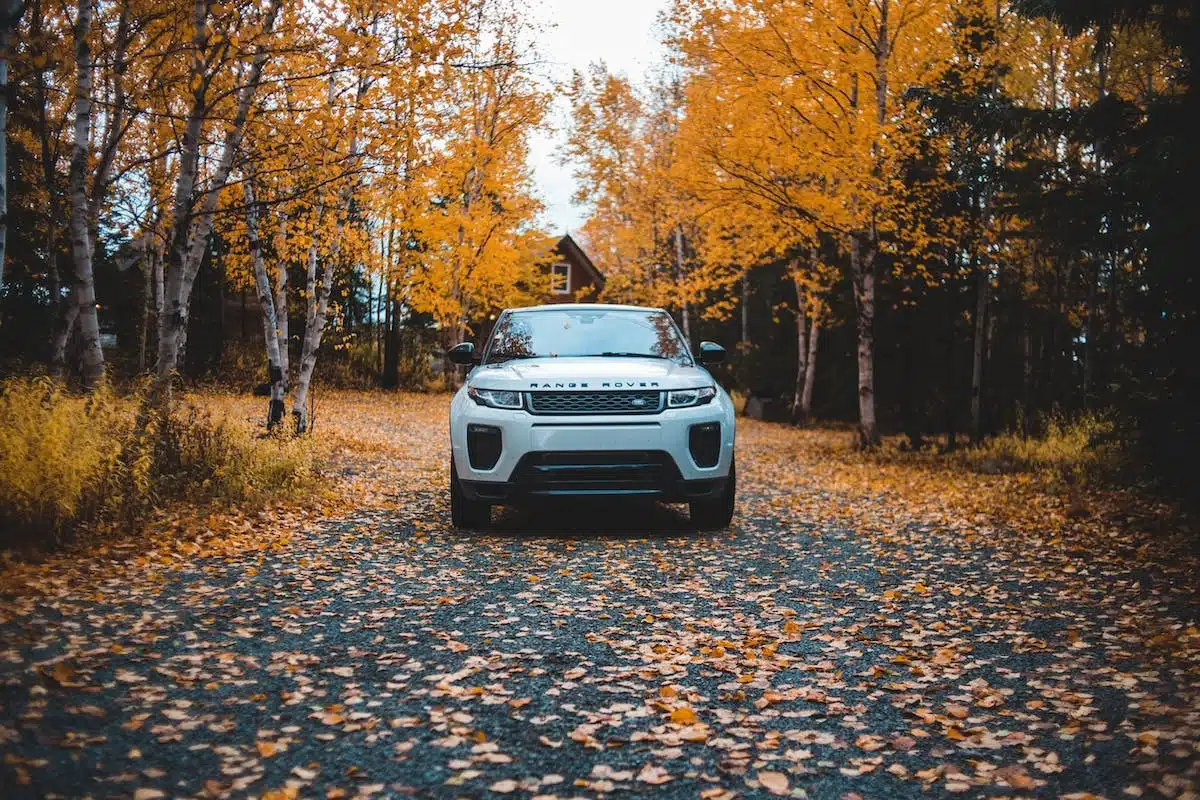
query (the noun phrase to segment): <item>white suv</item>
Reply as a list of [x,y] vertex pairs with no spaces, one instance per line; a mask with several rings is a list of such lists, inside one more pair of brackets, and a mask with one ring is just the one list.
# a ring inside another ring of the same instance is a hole
[[661,309],[591,304],[546,306],[506,310],[499,318],[480,358],[471,343],[458,344],[448,355],[457,364],[474,365],[452,402],[450,416],[452,451],[450,469],[452,521],[456,527],[481,528],[489,523],[491,506],[516,504],[537,498],[593,496],[644,497],[689,504],[692,521],[699,528],[726,528],[733,516],[736,486],[734,457],[735,413],[731,399],[702,365],[722,361],[725,350],[710,342],[702,343],[696,360],[670,315]]

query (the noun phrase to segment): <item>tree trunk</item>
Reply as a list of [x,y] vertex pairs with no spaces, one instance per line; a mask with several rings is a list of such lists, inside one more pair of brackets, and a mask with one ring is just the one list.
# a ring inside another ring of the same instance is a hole
[[[684,268],[684,249],[682,225],[677,224],[674,233],[676,264],[676,278],[677,282],[682,280]],[[691,326],[689,305],[685,300],[682,305],[681,313],[683,333],[689,349],[693,347],[693,341],[691,331]]]
[[741,343],[744,349],[748,349],[752,346],[749,324],[749,308],[750,292],[749,273],[745,272],[742,276],[741,281],[741,302],[740,306],[741,326]]
[[383,356],[382,384],[385,389],[395,389],[399,387],[399,301],[387,299]]
[[[198,199],[195,193],[197,183],[203,125],[209,112],[207,90],[213,76],[205,72],[199,56],[206,48],[209,34],[208,5],[204,0],[195,0],[193,12],[193,62],[191,72],[193,88],[192,102],[184,129],[174,201],[173,227],[166,282],[166,309],[160,327],[157,379],[159,386],[165,388],[177,370],[186,333],[191,291],[208,245],[218,200],[232,167],[235,154],[240,146],[251,106],[270,51],[260,44],[255,53],[244,84],[238,91],[235,115],[228,125],[216,168]],[[263,31],[268,37],[273,30],[282,0],[272,0],[265,13]],[[201,205],[199,214],[195,214],[197,200]]]
[[92,261],[92,244],[88,228],[89,207],[87,190],[92,104],[90,95],[93,69],[89,39],[92,25],[92,3],[88,0],[79,0],[74,35],[77,82],[75,101],[74,140],[69,175],[70,209],[69,225],[74,267],[73,293],[81,339],[81,376],[84,386],[91,390],[104,379],[104,358],[100,343]]
[[60,379],[65,379],[67,371],[67,347],[75,327],[79,309],[73,288],[67,295],[60,300],[52,339],[51,358],[52,373]]
[[255,199],[252,176],[247,175],[244,182],[243,193],[246,206],[246,221],[249,241],[248,245],[253,264],[257,292],[262,312],[263,333],[268,366],[268,380],[270,387],[270,396],[267,421],[268,430],[274,430],[281,422],[285,406],[284,399],[285,390],[281,365],[277,317],[273,295],[262,253],[259,231],[259,209]]
[[985,324],[990,280],[987,268],[981,263],[977,253],[973,253],[972,258],[976,280],[976,300],[974,314],[974,330],[970,416],[970,435],[973,443],[980,443],[983,433],[982,420],[982,380],[986,335]]
[[25,7],[23,0],[0,0],[0,294],[4,287],[4,271],[6,255],[7,227],[7,119],[9,88],[8,69],[8,58],[14,32]]
[[12,0],[2,0],[0,7],[0,293],[4,286],[4,270],[6,255],[7,227],[7,121],[8,79],[8,54],[12,37],[11,32],[15,24],[15,9],[11,8]]
[[[281,377],[285,392],[290,388],[290,357],[289,308],[287,291],[288,287],[289,274],[287,261],[278,258],[278,271],[274,304],[276,315],[276,328],[278,343]],[[281,238],[285,233],[283,227],[286,223],[281,223]],[[276,248],[277,254],[280,248]]]
[[330,253],[326,258],[318,284],[318,260],[317,245],[315,241],[309,248],[307,264],[307,297],[306,324],[296,388],[293,399],[292,414],[297,434],[310,430],[312,422],[308,401],[312,377],[324,329],[337,256],[340,248],[341,225],[339,220]]
[[154,263],[155,251],[149,243],[151,234],[146,234],[145,238],[147,245],[142,254],[141,263],[143,275],[141,320],[138,331],[139,335],[138,348],[137,369],[140,374],[145,371],[147,363],[147,352],[151,314],[154,291]]
[[875,251],[872,244],[863,242],[869,235],[857,233],[851,235],[849,259],[856,311],[859,422],[858,429],[858,443],[861,448],[873,448],[880,443],[875,411],[874,373]]
[[793,424],[808,424],[803,414],[803,398],[805,378],[807,371],[808,343],[808,318],[807,301],[804,288],[798,274],[799,265],[797,261],[793,261],[790,266],[797,297],[796,317],[797,339],[797,362],[791,411],[791,420]]
[[808,355],[805,365],[805,378],[802,392],[801,409],[801,416],[807,425],[812,419],[812,401],[815,379],[815,374],[820,326],[819,319],[814,317],[810,324],[808,340]]

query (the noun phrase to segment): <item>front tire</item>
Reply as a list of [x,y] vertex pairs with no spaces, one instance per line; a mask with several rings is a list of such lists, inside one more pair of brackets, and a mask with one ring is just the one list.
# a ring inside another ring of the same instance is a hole
[[736,463],[731,463],[729,476],[724,489],[720,495],[714,498],[693,501],[689,504],[691,521],[696,528],[703,530],[713,530],[726,528],[730,525],[735,511],[736,492]]
[[490,524],[491,506],[485,502],[469,500],[465,495],[458,477],[455,463],[452,456],[450,467],[450,500],[452,524],[456,529],[479,529],[486,528]]

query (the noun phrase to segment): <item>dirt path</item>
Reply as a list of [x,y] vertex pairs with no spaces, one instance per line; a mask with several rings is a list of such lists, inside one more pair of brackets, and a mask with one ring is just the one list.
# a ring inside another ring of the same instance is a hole
[[340,475],[362,499],[360,511],[294,531],[285,545],[218,558],[196,557],[162,570],[124,562],[93,565],[86,580],[49,580],[38,592],[9,598],[0,625],[0,792],[4,797],[75,796],[287,796],[552,796],[793,797],[1064,796],[1196,796],[1200,772],[1200,635],[1186,571],[1110,554],[1058,556],[1048,548],[888,513],[886,495],[850,496],[821,482],[822,469],[777,428],[748,424],[738,447],[744,492],[735,528],[719,535],[690,532],[683,514],[662,507],[597,504],[502,515],[486,536],[452,532],[446,507],[444,399],[403,398],[384,408],[364,395],[361,422],[337,424]]

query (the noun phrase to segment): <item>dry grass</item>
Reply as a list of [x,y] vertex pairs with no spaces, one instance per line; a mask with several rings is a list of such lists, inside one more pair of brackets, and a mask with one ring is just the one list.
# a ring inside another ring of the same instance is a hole
[[160,507],[187,502],[261,503],[310,491],[317,477],[316,450],[311,440],[281,435],[264,436],[262,427],[194,402],[178,402],[167,414],[147,413],[141,392],[122,397],[105,387],[88,396],[73,394],[49,379],[12,379],[0,385],[0,530],[4,531],[3,544],[48,548],[83,529],[120,527],[128,530]]
[[1057,539],[1087,548],[1110,544],[1121,546],[1140,540],[1138,533],[1153,534],[1158,543],[1177,540],[1182,547],[1190,535],[1186,518],[1179,510],[1137,486],[1122,485],[1112,479],[1122,456],[1112,440],[1112,421],[1102,417],[1089,417],[1070,424],[1054,422],[1043,438],[1027,439],[1013,435],[999,436],[979,446],[944,453],[932,447],[915,453],[902,448],[900,436],[886,441],[878,451],[856,451],[854,431],[834,429],[802,429],[742,420],[739,448],[746,463],[738,462],[751,480],[772,480],[772,475],[795,475],[796,485],[790,502],[798,515],[829,519],[860,529],[898,530],[914,523],[960,532],[965,541],[979,536],[995,542],[1015,534],[1014,542]]

